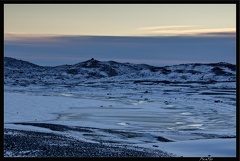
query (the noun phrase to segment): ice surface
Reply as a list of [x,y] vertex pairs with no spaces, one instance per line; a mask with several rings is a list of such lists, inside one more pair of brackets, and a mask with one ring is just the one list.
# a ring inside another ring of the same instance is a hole
[[[137,85],[129,83],[122,84],[118,83],[108,84],[103,84],[95,82],[91,86],[85,85],[76,87],[73,91],[65,87],[61,87],[51,90],[43,86],[34,86],[13,88],[9,86],[5,86],[4,97],[4,127],[9,128],[59,133],[89,142],[109,141],[132,145],[141,147],[156,148],[181,156],[195,156],[200,157],[208,155],[215,156],[236,156],[235,147],[236,138],[231,138],[236,136],[236,106],[235,89],[210,88],[198,85],[193,85],[185,86],[180,84],[176,85]],[[84,133],[77,131],[68,131],[64,132],[54,131],[47,128],[28,125],[14,124],[22,122],[37,123],[48,123],[64,125],[75,127],[81,127],[96,128],[93,134]],[[132,137],[127,137],[123,132],[134,133]],[[121,134],[116,133],[119,129]]]
[[232,157],[236,156],[236,139],[203,139],[199,140],[183,141],[164,143],[153,143],[137,145],[143,147],[149,147],[157,149],[160,149],[171,152],[178,156],[191,157],[195,156],[200,157],[208,157],[209,155],[212,157]]

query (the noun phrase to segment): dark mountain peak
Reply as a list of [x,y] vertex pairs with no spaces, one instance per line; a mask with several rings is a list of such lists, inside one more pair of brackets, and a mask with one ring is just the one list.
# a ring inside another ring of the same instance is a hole
[[33,67],[31,68],[36,68],[41,67],[37,65],[29,62],[27,61],[19,60],[14,58],[8,57],[4,57],[4,67],[15,67],[19,69],[24,68],[28,68]]
[[[9,57],[4,57],[4,62],[12,62],[16,61],[15,62],[21,61],[23,60],[19,60],[15,58]],[[27,62],[26,60],[25,62]]]
[[87,62],[99,62],[99,61],[93,58],[89,59],[91,60],[87,60]]
[[84,62],[80,63],[82,67],[89,68],[96,68],[99,64],[100,61],[97,60],[93,58],[91,58],[91,59]]

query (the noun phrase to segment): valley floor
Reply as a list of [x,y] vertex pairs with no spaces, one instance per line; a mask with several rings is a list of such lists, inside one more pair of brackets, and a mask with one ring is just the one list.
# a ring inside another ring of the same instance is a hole
[[144,84],[140,85],[126,84],[97,84],[91,83],[79,87],[69,88],[63,87],[53,88],[36,86],[20,87],[4,86],[4,157],[59,157],[63,156],[72,157],[181,157],[205,157],[209,156],[216,157],[236,157],[236,90],[232,88],[227,88],[223,89],[221,86],[209,87],[198,85],[152,85]]

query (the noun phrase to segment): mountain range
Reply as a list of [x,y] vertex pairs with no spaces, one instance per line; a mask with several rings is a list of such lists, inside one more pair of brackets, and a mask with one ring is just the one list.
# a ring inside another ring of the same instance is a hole
[[208,84],[206,83],[227,82],[236,82],[236,65],[224,62],[203,64],[204,63],[193,63],[159,67],[144,64],[121,63],[113,61],[99,61],[92,58],[92,59],[72,65],[63,65],[51,67],[49,66],[41,66],[25,61],[9,57],[4,57],[4,84],[13,85],[45,84],[69,84],[76,83],[84,81],[89,81],[93,80],[98,81],[125,81],[123,80],[133,81],[133,83],[144,83],[148,82],[161,83],[201,83]]

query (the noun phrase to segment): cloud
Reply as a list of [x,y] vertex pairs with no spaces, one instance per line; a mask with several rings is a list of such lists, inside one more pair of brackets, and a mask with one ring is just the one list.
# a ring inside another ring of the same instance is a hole
[[148,35],[152,35],[167,36],[195,36],[193,35],[202,36],[236,36],[236,29],[234,28],[210,28],[192,29],[185,29],[188,27],[193,27],[191,26],[181,25],[183,26],[158,26],[142,28],[139,29],[144,30],[146,31]]
[[[208,32],[208,35],[180,36],[144,36],[136,37],[130,36],[126,37],[122,36],[73,36],[69,35],[63,36],[43,36],[37,35],[29,37],[22,35],[16,40],[4,40],[4,56],[14,57],[20,59],[31,61],[40,65],[51,65],[72,64],[92,58],[102,60],[127,61],[138,63],[145,63],[153,65],[174,64],[186,62],[219,62],[223,61],[227,62],[234,63],[236,58],[236,37],[232,36],[227,36],[235,33],[223,32],[218,33],[214,32]],[[217,36],[223,36],[220,38]]]
[[174,25],[170,26],[157,26],[145,27],[141,27],[136,30],[143,30],[150,31],[148,30],[152,31],[151,30],[166,29],[179,28],[186,28],[195,27],[195,25]]
[[219,37],[219,36],[222,37],[236,37],[236,32],[234,31],[232,32],[214,32],[200,33],[195,35],[198,36],[196,35],[206,36]]
[[33,41],[39,42],[43,42],[50,41],[52,42],[57,40],[55,39],[57,36],[58,35],[48,34],[34,34],[18,33],[4,33],[4,41],[20,41],[24,42],[25,41],[32,42],[30,41],[35,42]]

